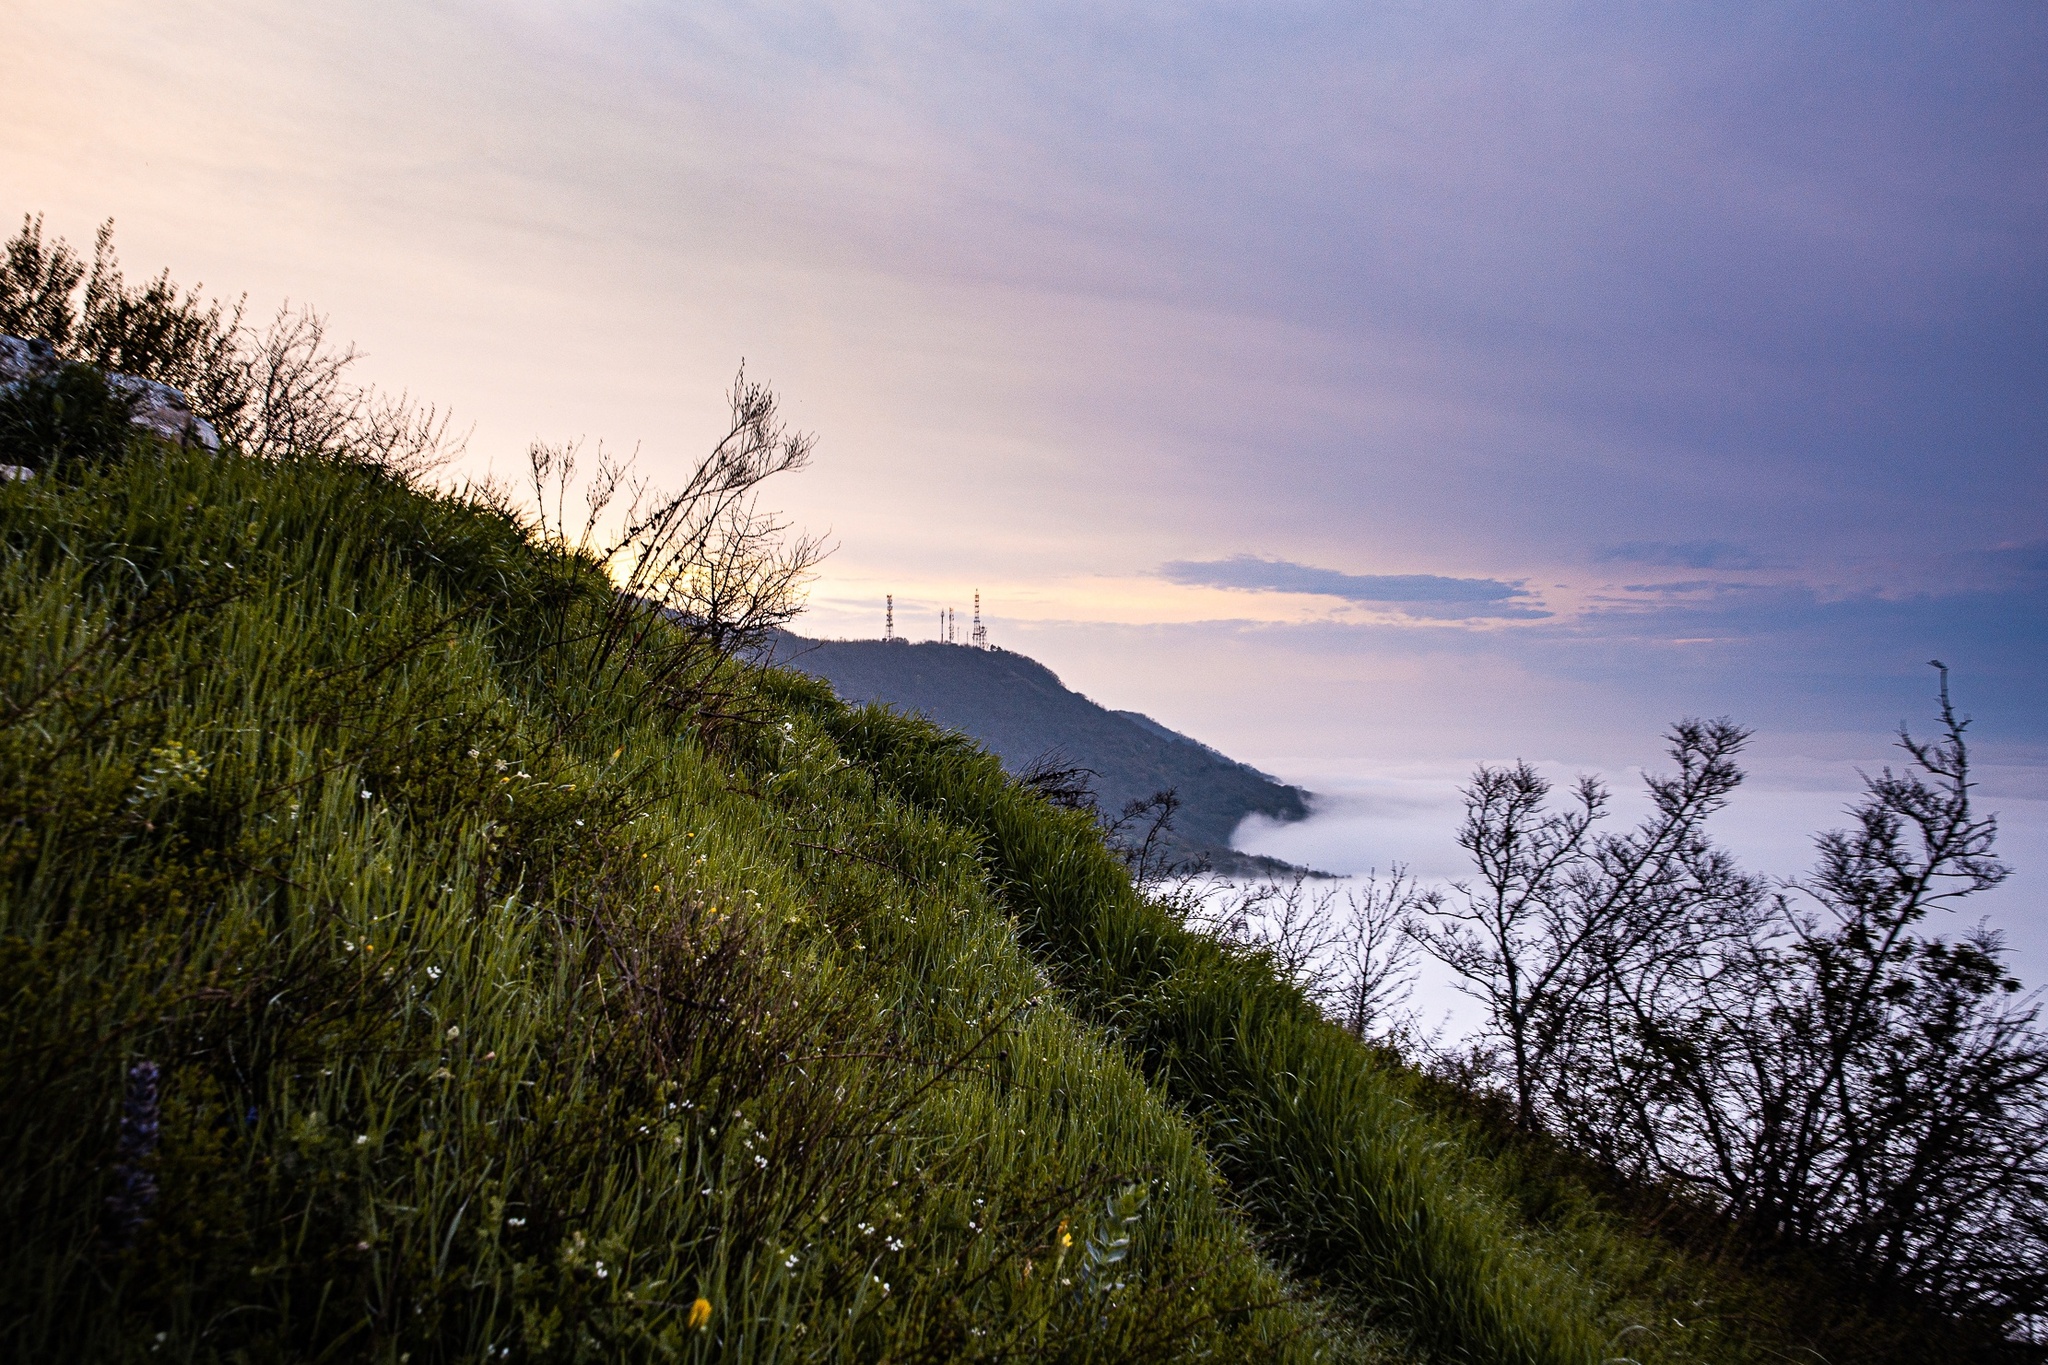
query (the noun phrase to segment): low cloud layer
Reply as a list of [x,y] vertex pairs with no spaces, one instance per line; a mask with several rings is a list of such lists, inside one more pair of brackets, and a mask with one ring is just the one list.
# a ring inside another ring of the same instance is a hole
[[1360,575],[1248,554],[1210,561],[1173,561],[1161,566],[1160,575],[1173,583],[1247,591],[1268,591],[1333,597],[1355,603],[1397,607],[1406,614],[1437,619],[1536,619],[1549,616],[1520,584],[1485,578],[1465,578],[1426,574],[1390,575]]

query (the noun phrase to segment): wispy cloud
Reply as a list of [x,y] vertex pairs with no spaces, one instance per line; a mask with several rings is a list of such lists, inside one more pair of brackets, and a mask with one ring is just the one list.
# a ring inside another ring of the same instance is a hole
[[1723,540],[1691,540],[1687,541],[1633,541],[1602,548],[1595,552],[1594,562],[1699,569],[1753,569],[1762,567],[1763,561],[1755,551],[1739,544]]
[[2028,573],[2048,572],[2048,540],[2040,540],[2029,543],[2000,546],[1981,555],[1983,560],[2001,570]]
[[1248,554],[1210,561],[1174,561],[1161,565],[1160,576],[1174,583],[1238,590],[1294,593],[1333,597],[1350,602],[1394,606],[1409,615],[1440,619],[1538,619],[1550,616],[1521,584],[1486,578],[1464,578],[1429,574],[1361,575]]

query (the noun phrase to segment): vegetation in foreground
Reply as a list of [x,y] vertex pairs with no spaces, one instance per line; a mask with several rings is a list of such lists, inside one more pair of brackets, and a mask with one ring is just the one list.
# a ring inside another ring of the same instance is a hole
[[990,894],[971,837],[884,794],[796,712],[713,731],[679,719],[564,640],[610,594],[588,567],[535,554],[504,518],[345,468],[151,450],[5,487],[6,1001],[6,1335],[16,1358],[483,1357],[1153,1358],[1199,1351],[1255,1360],[1328,1350],[1319,1317],[1261,1259],[1187,1124],[1047,988]]
[[[660,547],[620,571],[560,517],[522,520],[499,502],[432,494],[346,446],[213,458],[133,437],[80,370],[0,400],[0,459],[38,472],[0,487],[1,996],[6,1006],[1,1334],[16,1358],[302,1359],[1180,1359],[1769,1360],[1808,1347],[1811,1307],[1852,1282],[1827,1267],[1717,1260],[1650,1195],[1336,1027],[1270,955],[1224,942],[1141,890],[1085,813],[1060,809],[959,738],[735,660],[735,636],[774,618],[801,566],[745,508],[758,475],[797,464],[758,388],[737,387],[735,428],[668,512]],[[1862,1311],[1836,1311],[1830,1358],[1900,1358],[1938,1338],[1952,1356],[1997,1345],[1964,1322]],[[743,582],[689,571],[722,544],[756,567]]]

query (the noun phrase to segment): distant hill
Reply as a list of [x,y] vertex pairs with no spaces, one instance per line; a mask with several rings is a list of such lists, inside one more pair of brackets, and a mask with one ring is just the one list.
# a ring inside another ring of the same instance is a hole
[[1112,817],[1131,802],[1171,788],[1184,802],[1176,819],[1178,856],[1205,856],[1217,870],[1238,875],[1289,871],[1289,864],[1232,849],[1230,839],[1245,815],[1257,813],[1288,822],[1308,815],[1310,792],[1284,784],[1138,712],[1110,710],[1065,687],[1049,668],[1019,653],[935,642],[819,641],[790,636],[778,647],[777,661],[830,682],[841,698],[852,702],[881,701],[969,735],[995,753],[1016,774],[1047,758],[1089,769],[1098,805]]

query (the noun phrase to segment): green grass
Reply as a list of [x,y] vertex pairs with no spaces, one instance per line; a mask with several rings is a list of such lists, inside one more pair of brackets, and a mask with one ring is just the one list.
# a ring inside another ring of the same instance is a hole
[[1292,1260],[1348,1291],[1362,1311],[1392,1316],[1428,1345],[1496,1361],[1592,1361],[1608,1355],[1597,1304],[1582,1279],[1540,1253],[1475,1173],[1469,1155],[1415,1109],[1370,1053],[1328,1022],[1262,959],[1232,951],[1140,897],[1083,816],[1053,812],[1011,783],[984,753],[884,710],[827,713],[842,744],[881,771],[906,798],[965,822],[985,835],[991,872],[1025,933],[1081,1013],[1116,1035],[1202,1128],[1206,1144],[1261,1225]]
[[[543,553],[506,517],[356,467],[185,454],[140,441],[0,485],[0,1191],[0,1348],[10,1360],[1457,1360],[1530,1362],[1769,1360],[1798,1335],[1742,1317],[1768,1297],[1636,1230],[1582,1182],[1561,1179],[1412,1073],[1333,1028],[1262,958],[1228,949],[1140,897],[1091,824],[1008,781],[992,757],[915,719],[843,707],[815,682],[727,665],[717,688],[676,693],[581,644],[609,589],[576,557]],[[137,1139],[142,1065],[157,1067],[156,1140]]]
[[[711,751],[688,721],[595,677],[574,646],[545,643],[604,589],[582,568],[536,555],[504,519],[351,469],[187,456],[145,447],[123,459],[0,487],[1,980],[6,1004],[0,1334],[9,1358],[328,1359],[1320,1358],[1373,1351],[1270,1269],[1186,1121],[1045,984],[991,897],[970,836],[883,793],[806,719],[751,728]],[[110,1218],[125,1077],[143,1060],[161,1067],[161,1142],[147,1163],[158,1190],[132,1239]]]
[[2028,1359],[1982,1331],[1908,1304],[1886,1303],[1809,1252],[1758,1262],[1727,1254],[1739,1239],[1709,1212],[1676,1204],[1666,1192],[1633,1190],[1552,1144],[1501,1125],[1483,1097],[1422,1075],[1335,1027],[1261,955],[1232,949],[1137,894],[1084,815],[1049,810],[969,742],[877,707],[854,711],[829,703],[816,712],[840,743],[905,799],[978,832],[991,878],[1029,945],[1081,1015],[1118,1039],[1151,1080],[1181,1105],[1273,1252],[1302,1279],[1327,1285],[1359,1318],[1394,1324],[1415,1347],[1454,1358],[1523,1362],[1613,1361],[1919,1360],[1937,1343],[1979,1359]]

